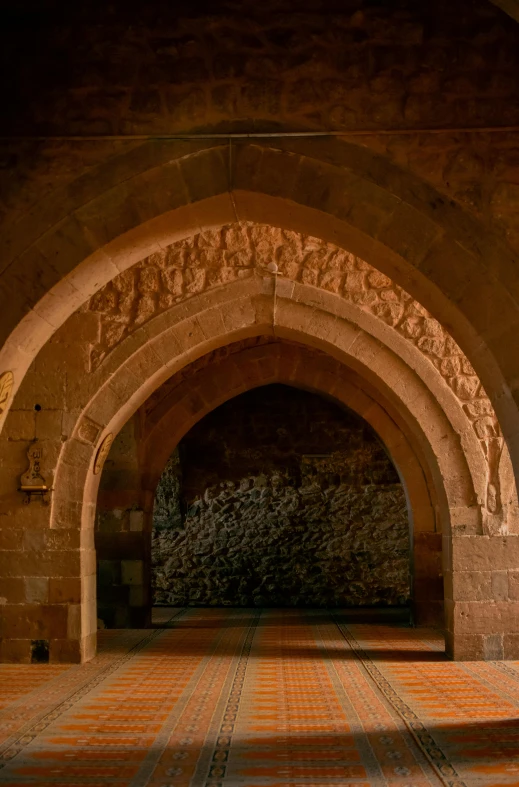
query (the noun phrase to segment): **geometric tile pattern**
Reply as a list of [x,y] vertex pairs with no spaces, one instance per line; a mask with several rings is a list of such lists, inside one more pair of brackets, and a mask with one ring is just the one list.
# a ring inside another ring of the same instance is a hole
[[442,641],[436,632],[395,626],[352,623],[338,610],[161,609],[159,626],[153,630],[100,632],[99,656],[87,664],[76,666],[10,665],[0,668],[0,783],[20,787],[110,787],[329,787],[335,785],[354,787],[429,787],[443,784],[452,787],[519,787],[519,663],[450,662],[444,657]]

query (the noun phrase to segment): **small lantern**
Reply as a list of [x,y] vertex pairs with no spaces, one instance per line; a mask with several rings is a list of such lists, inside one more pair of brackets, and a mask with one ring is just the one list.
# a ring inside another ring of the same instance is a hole
[[29,504],[33,497],[40,497],[41,501],[44,505],[48,504],[47,494],[50,491],[40,471],[42,451],[38,444],[38,440],[36,437],[31,443],[27,452],[27,456],[29,461],[29,466],[27,470],[21,477],[19,491],[24,494],[24,503]]

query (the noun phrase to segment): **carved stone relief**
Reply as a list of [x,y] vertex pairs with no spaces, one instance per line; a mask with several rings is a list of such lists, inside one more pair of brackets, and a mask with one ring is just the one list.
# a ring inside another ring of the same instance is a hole
[[269,226],[250,223],[237,223],[218,230],[205,232],[171,245],[161,252],[153,254],[115,278],[91,298],[85,309],[100,315],[101,326],[100,341],[91,349],[91,370],[97,369],[112,349],[142,324],[175,305],[204,291],[266,271],[268,265],[275,261],[280,276],[335,293],[386,323],[416,347],[436,369],[455,394],[482,445],[488,467],[487,511],[498,514],[501,508],[498,471],[503,442],[494,410],[472,366],[452,337],[428,311],[385,275],[361,259],[322,240]]
[[114,436],[111,432],[103,439],[95,457],[94,467],[93,471],[95,475],[98,475],[101,471],[104,465],[104,463],[110,451],[113,442]]
[[5,412],[9,398],[11,394],[14,383],[14,377],[12,371],[6,371],[0,375],[0,417]]

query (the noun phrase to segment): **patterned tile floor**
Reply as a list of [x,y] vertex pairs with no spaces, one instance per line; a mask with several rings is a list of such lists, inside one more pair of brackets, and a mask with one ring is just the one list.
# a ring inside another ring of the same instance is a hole
[[338,784],[350,787],[425,787],[435,785],[491,787],[519,785],[519,663],[451,663],[444,658],[441,639],[435,632],[388,625],[346,623],[340,612],[297,610],[161,609],[155,630],[100,632],[99,656],[82,667],[0,665],[0,783],[14,786],[105,787],[327,787]]

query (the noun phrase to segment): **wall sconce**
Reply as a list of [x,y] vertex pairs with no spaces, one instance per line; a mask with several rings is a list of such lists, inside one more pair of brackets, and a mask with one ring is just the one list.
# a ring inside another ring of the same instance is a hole
[[47,495],[50,491],[40,471],[40,465],[42,453],[41,448],[37,445],[38,441],[36,437],[29,447],[27,454],[29,462],[29,466],[27,470],[21,477],[19,491],[24,494],[24,503],[29,504],[33,497],[40,497],[41,501],[44,505],[48,505]]
[[[40,497],[41,503],[47,506],[49,502],[47,496],[50,491],[44,478],[41,474],[41,466],[42,450],[38,443],[38,438],[35,436],[28,449],[27,454],[29,465],[27,471],[21,476],[19,491],[24,494],[24,503],[29,504],[33,497]],[[37,414],[41,409],[41,405],[35,405],[35,433],[36,431],[36,420]]]

